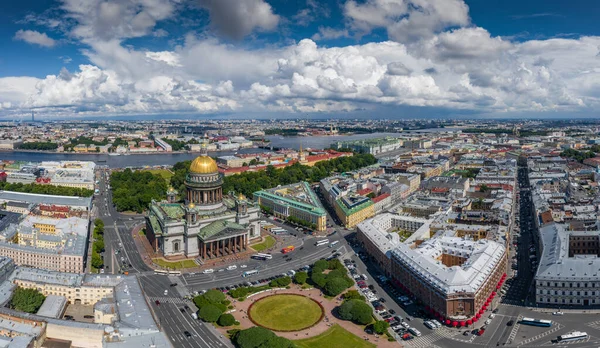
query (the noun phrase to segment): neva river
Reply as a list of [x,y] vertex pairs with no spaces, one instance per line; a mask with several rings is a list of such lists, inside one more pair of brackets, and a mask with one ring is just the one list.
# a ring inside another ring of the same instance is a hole
[[346,136],[342,135],[336,136],[292,136],[284,137],[276,135],[268,136],[264,138],[270,140],[270,145],[274,147],[283,148],[299,149],[300,145],[304,148],[322,149],[330,147],[334,143],[340,141],[345,141],[366,139],[388,137],[394,137],[405,136],[409,133],[427,133],[450,132],[454,132],[460,129],[455,128],[429,128],[431,129],[426,129],[406,131],[402,133],[382,133],[362,134],[350,135]]
[[[31,162],[76,160],[87,161],[93,161],[99,165],[106,165],[112,168],[137,167],[164,165],[173,165],[178,162],[187,160],[191,160],[200,155],[196,151],[195,153],[149,154],[136,154],[116,156],[111,156],[107,154],[69,154],[53,153],[31,152],[0,152],[0,160],[31,161]],[[240,149],[237,153],[254,153],[265,152],[266,150],[256,148]],[[233,155],[235,151],[221,151],[217,152],[209,152],[209,156],[218,156]]]
[[[100,165],[106,165],[112,168],[137,167],[164,165],[173,165],[178,162],[193,159],[199,155],[199,153],[145,154],[136,154],[116,156],[111,156],[107,154],[73,154],[38,152],[6,152],[0,151],[0,160],[30,161],[31,162],[76,160],[89,161],[93,161]],[[284,148],[299,149],[301,144],[303,148],[321,149],[328,148],[333,142],[386,137],[386,136],[397,137],[410,132],[429,133],[455,131],[458,129],[450,128],[436,128],[411,131],[407,131],[403,133],[380,133],[332,136],[285,137],[275,135],[264,137],[271,141],[270,145],[276,148]],[[240,149],[237,153],[256,153],[268,151],[268,150],[258,148]],[[217,152],[210,152],[209,156],[217,156],[234,155],[235,151],[221,151]]]

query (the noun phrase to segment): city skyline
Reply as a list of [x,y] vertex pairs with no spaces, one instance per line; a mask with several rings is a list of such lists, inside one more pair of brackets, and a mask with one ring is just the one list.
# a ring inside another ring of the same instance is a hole
[[6,48],[0,63],[0,117],[6,119],[27,118],[33,109],[41,119],[139,115],[168,118],[183,115],[194,117],[228,116],[241,118],[336,117],[380,118],[449,117],[496,118],[532,117],[547,118],[596,117],[598,107],[597,56],[600,43],[593,17],[599,5],[581,0],[565,5],[531,1],[525,4],[514,1],[484,4],[474,0],[324,1],[304,0],[293,2],[259,0],[229,1],[101,1],[59,0],[55,1],[28,1],[7,5],[1,19],[8,25],[0,31],[0,40]]

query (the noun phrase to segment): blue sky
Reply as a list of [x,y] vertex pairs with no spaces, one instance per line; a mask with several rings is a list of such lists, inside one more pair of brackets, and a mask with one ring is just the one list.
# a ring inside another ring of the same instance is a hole
[[580,0],[565,1],[467,0],[277,0],[148,0],[24,0],[4,4],[0,19],[4,24],[0,29],[0,116],[11,117],[27,114],[32,110],[55,117],[141,114],[166,115],[174,114],[207,115],[219,113],[280,115],[370,113],[378,117],[407,117],[411,115],[500,117],[504,115],[555,117],[562,115],[596,116],[600,94],[597,15],[600,11],[600,2]]

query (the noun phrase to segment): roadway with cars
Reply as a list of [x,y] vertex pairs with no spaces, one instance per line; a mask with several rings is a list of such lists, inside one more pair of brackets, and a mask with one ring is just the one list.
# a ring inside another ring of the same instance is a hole
[[[173,281],[172,277],[161,275],[155,275],[151,268],[146,265],[137,251],[131,232],[134,225],[143,222],[143,217],[123,215],[117,212],[112,202],[112,197],[108,182],[110,174],[109,169],[100,169],[100,176],[98,180],[99,193],[94,196],[94,204],[100,218],[104,221],[105,227],[104,237],[105,245],[104,262],[110,267],[105,272],[116,274],[126,272],[136,275],[145,294],[149,305],[154,313],[160,327],[167,335],[174,347],[207,347],[211,348],[226,347],[232,347],[227,338],[223,338],[213,327],[191,317],[191,313],[198,309],[191,302],[182,299],[188,292],[184,289],[175,289],[170,287]],[[166,301],[159,301],[161,305],[156,305],[155,299],[160,297]],[[169,289],[170,294],[164,296],[164,289]],[[119,254],[115,255],[115,250],[119,250]],[[189,333],[190,337],[186,336],[185,331]],[[180,308],[184,308],[184,312],[180,312]],[[185,310],[186,305],[191,309]]]

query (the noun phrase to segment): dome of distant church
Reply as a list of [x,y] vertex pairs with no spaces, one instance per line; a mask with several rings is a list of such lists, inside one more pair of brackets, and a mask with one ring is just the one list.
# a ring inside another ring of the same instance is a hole
[[218,168],[217,164],[211,157],[207,156],[199,156],[191,162],[190,171],[191,173],[202,174],[210,174],[218,172]]

